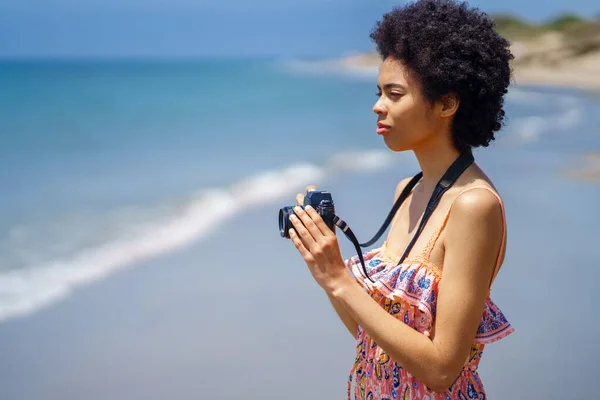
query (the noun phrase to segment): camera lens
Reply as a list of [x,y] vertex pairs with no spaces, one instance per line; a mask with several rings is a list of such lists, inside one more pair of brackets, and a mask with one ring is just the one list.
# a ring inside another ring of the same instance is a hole
[[289,238],[289,231],[292,227],[289,217],[293,212],[293,207],[287,206],[280,209],[279,214],[279,228],[281,237]]

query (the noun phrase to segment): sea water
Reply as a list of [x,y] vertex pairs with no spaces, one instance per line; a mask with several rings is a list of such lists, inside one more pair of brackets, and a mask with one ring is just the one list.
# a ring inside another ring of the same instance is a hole
[[[181,61],[2,61],[0,67],[0,255],[0,319],[30,313],[69,294],[74,287],[107,276],[119,268],[201,239],[240,212],[270,202],[282,207],[298,190],[322,177],[356,173],[366,169],[397,168],[399,179],[416,172],[409,153],[392,154],[375,132],[376,71],[346,71],[309,62],[282,60],[225,60]],[[600,121],[600,104],[595,97],[568,90],[513,87],[506,99],[507,122],[490,149],[481,152],[481,158],[522,165],[529,172],[569,163],[580,153],[600,149],[600,137],[593,132]]]

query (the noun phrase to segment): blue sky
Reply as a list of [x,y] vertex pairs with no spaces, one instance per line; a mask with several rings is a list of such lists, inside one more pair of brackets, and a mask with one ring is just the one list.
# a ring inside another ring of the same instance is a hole
[[[191,57],[214,56],[309,56],[338,55],[349,51],[370,49],[369,30],[382,14],[402,2],[389,0],[319,0],[287,1],[263,0],[58,0],[3,0],[0,4],[0,57]],[[585,16],[600,15],[600,3],[596,0],[544,0],[540,1],[508,0],[473,0],[471,4],[489,12],[510,12],[534,21],[542,20],[564,12],[573,12]]]

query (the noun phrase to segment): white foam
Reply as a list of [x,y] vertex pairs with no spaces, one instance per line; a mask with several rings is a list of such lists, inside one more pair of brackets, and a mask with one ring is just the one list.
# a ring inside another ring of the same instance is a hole
[[[359,170],[374,170],[388,167],[395,161],[389,154],[377,150],[335,155],[322,167],[310,164],[295,164],[281,170],[263,172],[225,188],[207,189],[199,191],[185,202],[170,208],[163,205],[154,209],[126,208],[114,211],[111,216],[100,217],[85,226],[91,231],[96,228],[104,241],[94,245],[74,239],[69,248],[82,245],[69,256],[42,262],[43,257],[35,257],[35,248],[23,248],[23,255],[29,255],[25,267],[4,272],[0,276],[0,320],[29,314],[69,295],[74,288],[108,276],[118,270],[138,261],[173,250],[193,241],[203,239],[218,225],[245,209],[270,202],[280,201],[285,197],[301,192],[310,184],[317,184],[328,175]],[[16,238],[25,238],[28,227],[19,226],[13,229],[11,235]],[[83,233],[90,237],[89,232],[81,232],[82,220],[75,218],[74,226],[78,227],[70,233],[78,237]],[[105,220],[119,221],[120,225],[111,224]]]
[[319,181],[325,177],[325,170],[316,166],[309,164],[295,164],[281,171],[271,171],[263,173],[234,185],[230,190],[237,197],[247,206],[268,201],[272,201],[277,200],[288,194],[313,182]]
[[338,169],[348,171],[372,171],[386,168],[396,162],[398,158],[388,151],[357,151],[337,154],[330,159],[329,166],[334,169]]
[[513,127],[517,133],[517,137],[520,142],[525,143],[537,141],[540,137],[544,130],[548,126],[547,121],[543,117],[539,116],[530,116],[528,117],[523,117],[516,121]]
[[345,63],[341,60],[334,60],[319,60],[315,61],[305,60],[289,60],[284,62],[283,66],[287,71],[294,74],[323,76],[330,75],[343,76],[356,79],[365,79],[372,81],[377,78],[379,71],[379,66],[355,65],[349,63]]
[[582,120],[582,111],[578,104],[565,98],[563,103],[567,106],[560,112],[543,117],[541,116],[530,116],[517,119],[510,125],[510,129],[514,134],[513,139],[517,144],[521,144],[535,142],[541,139],[544,133],[557,129],[562,130],[574,129]]
[[528,89],[513,87],[512,86],[506,96],[507,101],[513,103],[529,105],[538,105],[543,106],[547,104],[553,105],[558,104],[564,108],[569,107],[577,107],[580,103],[580,99],[576,97],[567,94],[547,93],[540,92],[532,89]]
[[546,94],[535,91],[519,88],[511,87],[509,91],[506,96],[506,100],[512,103],[530,105],[539,104],[543,104],[550,100],[550,96]]

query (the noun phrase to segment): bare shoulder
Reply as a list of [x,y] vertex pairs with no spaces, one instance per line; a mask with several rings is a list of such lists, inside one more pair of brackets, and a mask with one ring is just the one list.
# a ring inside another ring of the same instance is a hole
[[[500,245],[505,229],[502,201],[499,195],[490,183],[478,182],[461,189],[459,195],[454,199],[448,221],[447,244],[460,240],[467,239],[473,245],[486,243],[483,247],[492,246],[488,250],[494,253],[496,248]],[[460,247],[465,247],[467,243],[461,243]]]
[[476,185],[478,186],[468,187],[461,191],[454,201],[452,209],[452,213],[467,217],[471,217],[477,220],[482,218],[487,219],[501,216],[502,209],[500,196],[491,185]]
[[[460,269],[465,270],[465,266],[471,265],[464,260],[472,260],[473,271],[485,271],[486,279],[498,262],[502,265],[506,248],[502,245],[505,232],[505,224],[501,200],[496,191],[490,186],[479,184],[463,188],[458,196],[454,199],[448,219],[447,230],[443,240],[446,256],[454,257],[454,262],[449,261],[448,265],[456,264],[456,257],[462,261],[458,263],[464,267]],[[480,268],[484,265],[490,268]],[[446,261],[443,268],[446,269]]]
[[461,217],[465,217],[473,222],[492,222],[492,220],[501,220],[502,216],[502,199],[491,180],[483,170],[477,165],[473,165],[473,167],[468,169],[465,173],[463,184],[456,188],[458,194],[453,202],[451,214],[457,215]]

